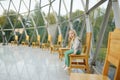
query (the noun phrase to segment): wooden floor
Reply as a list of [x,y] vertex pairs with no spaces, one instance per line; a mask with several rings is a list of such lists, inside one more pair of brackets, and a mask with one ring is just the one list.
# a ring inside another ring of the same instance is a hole
[[58,58],[58,54],[49,54],[51,53],[47,50],[41,50],[40,48],[36,48],[20,46],[14,46],[8,45],[4,46],[0,45],[0,80],[69,80],[69,76],[66,70],[65,72],[62,67],[64,61],[61,62]]

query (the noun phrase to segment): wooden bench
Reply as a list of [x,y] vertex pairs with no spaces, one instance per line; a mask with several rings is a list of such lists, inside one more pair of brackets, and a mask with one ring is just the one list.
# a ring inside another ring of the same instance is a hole
[[15,45],[16,44],[17,45],[18,40],[18,36],[16,35],[15,34],[14,41],[11,41],[11,45]]
[[85,46],[83,52],[79,55],[70,55],[70,60],[69,73],[70,73],[72,68],[85,69],[89,74],[90,71],[88,61],[90,49],[91,40],[92,34],[93,33],[89,32],[87,33],[86,34],[86,41]]
[[25,41],[22,41],[22,44],[23,46],[27,46],[29,43],[29,36],[27,34],[26,37]]
[[48,39],[47,43],[42,43],[41,48],[44,49],[49,49],[52,42],[52,36],[50,35],[48,35]]
[[62,47],[62,35],[58,35],[58,40],[56,45],[51,45],[50,48],[51,53],[56,52],[58,52],[60,47]]
[[37,41],[36,42],[32,42],[32,47],[40,47],[40,35],[37,36]]
[[65,51],[69,50],[71,45],[71,41],[68,41],[68,46],[66,47],[60,47],[58,52],[59,54],[59,58],[62,62],[62,60],[64,56]]
[[62,62],[62,60],[64,56],[64,52],[70,49],[69,47],[67,48],[68,47],[64,48],[59,48],[59,58]]
[[120,49],[120,29],[115,29],[115,31],[114,32],[110,32],[109,35],[108,41],[107,52],[105,61],[102,74],[101,75],[99,74],[100,75],[94,74],[89,74],[75,73],[71,73],[70,78],[70,80],[110,80],[108,76],[110,64],[113,64],[111,65],[115,66],[116,69],[114,77],[114,80],[120,80],[120,51],[119,53]]

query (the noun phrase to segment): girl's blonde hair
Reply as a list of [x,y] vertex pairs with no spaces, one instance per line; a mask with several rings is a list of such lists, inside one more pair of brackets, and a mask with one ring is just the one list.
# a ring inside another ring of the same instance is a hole
[[[73,29],[72,28],[69,32],[69,33],[72,32],[74,33],[74,39],[77,35],[77,34],[75,30]],[[69,36],[69,40],[72,40],[70,38]]]

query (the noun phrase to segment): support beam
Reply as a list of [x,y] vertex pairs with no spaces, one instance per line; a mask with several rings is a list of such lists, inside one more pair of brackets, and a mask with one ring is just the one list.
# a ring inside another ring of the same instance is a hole
[[85,15],[83,19],[82,27],[80,31],[79,37],[80,37],[81,40],[82,38],[85,27],[85,23],[86,25],[85,20]]
[[[81,39],[82,37],[83,32],[85,25],[86,22],[86,32],[92,32],[93,35],[92,28],[92,26],[89,16],[89,12],[87,15],[87,12],[89,8],[89,0],[86,0],[86,7],[84,2],[85,1],[81,0],[82,2],[82,3],[84,10],[84,12],[85,16],[84,14],[85,19],[84,23],[85,22],[82,27],[81,34],[80,33],[81,37],[80,35]],[[93,54],[94,56],[93,51],[93,44],[92,39],[93,41],[93,36],[92,37],[90,49],[90,51],[89,55],[90,53],[89,57],[90,55],[89,62],[90,63],[91,63],[93,58]]]
[[73,0],[71,0],[70,11],[70,15],[68,19],[69,19],[68,24],[69,22],[70,29],[73,29],[73,26],[71,18],[72,20],[72,12],[73,4]]
[[43,43],[44,39],[45,41],[45,36],[47,35],[47,31],[49,34],[48,27],[47,29],[48,24],[49,24],[45,18],[45,16],[41,9],[39,10],[41,10],[41,14],[43,18],[45,26],[45,30],[43,35],[41,43]]
[[115,21],[115,27],[120,29],[120,7],[118,1],[116,0],[117,1],[113,1],[112,4],[113,10]]
[[[48,33],[49,35],[50,33],[50,32],[48,28],[49,24],[49,21],[45,19],[47,22],[46,26]],[[51,9],[51,5],[52,3],[50,3],[52,1],[50,0],[49,4],[51,4],[49,5],[48,16],[50,13]]]
[[[90,22],[89,13],[88,14],[85,14],[85,21],[86,21],[86,31],[88,33],[88,32],[91,32],[92,34],[94,33],[92,33],[92,28],[93,28],[90,20]],[[89,57],[89,63],[91,63],[93,58],[93,53],[92,52],[93,52],[93,43],[92,43],[92,39],[90,43],[92,45],[90,46],[90,52],[89,52],[89,55],[90,57]],[[89,9],[89,0],[86,0],[86,7],[85,7],[85,13],[86,13],[88,10]],[[93,39],[93,38],[90,38]],[[92,37],[93,37],[93,36]]]
[[58,26],[59,34],[61,34],[62,36],[61,27],[60,29],[61,25],[61,19],[60,15],[61,9],[61,0],[59,0],[59,5],[58,18]]
[[85,15],[86,27],[86,32],[91,32],[91,24],[89,19],[89,15]]
[[[91,24],[89,18],[89,14],[87,14],[85,15],[86,27],[86,32],[91,32]],[[86,3],[85,12],[89,11],[88,10],[89,4],[89,0],[86,0]]]
[[89,0],[86,0],[86,3],[85,12],[87,12],[89,7]]
[[99,2],[86,12],[87,14],[94,10],[106,1],[108,0],[100,0]]
[[104,18],[104,20],[102,22],[100,32],[99,34],[99,38],[97,42],[97,46],[95,51],[93,59],[91,64],[94,65],[95,65],[96,60],[99,53],[100,47],[102,43],[104,35],[108,22],[110,14],[110,13],[112,6],[112,2],[113,1],[109,0],[108,4]]
[[85,12],[85,4],[83,0],[81,0],[82,5]]
[[86,28],[86,32],[91,32],[91,26],[92,28],[89,18],[89,14],[86,14],[86,13],[88,10],[89,4],[89,0],[86,0],[86,7],[84,2],[85,1],[81,0],[85,13],[84,17],[85,15]]

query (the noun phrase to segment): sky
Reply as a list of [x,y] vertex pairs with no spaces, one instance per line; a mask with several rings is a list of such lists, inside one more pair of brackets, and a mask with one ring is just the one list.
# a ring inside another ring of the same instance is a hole
[[[11,0],[3,0],[1,1],[0,1],[5,9],[8,9],[8,7],[13,10],[16,11],[18,11],[19,7],[20,0],[12,0],[14,4],[11,4],[10,8],[9,5],[9,1]],[[73,12],[79,9],[80,10],[84,10],[83,6],[81,2],[81,0],[73,0],[73,11],[72,9]],[[30,0],[22,0],[25,2],[26,6],[25,6],[23,2],[21,4],[20,13],[27,12],[28,10],[27,9],[29,6],[29,4]],[[56,10],[54,11],[58,13],[59,7],[59,0],[55,0],[53,4],[52,3],[53,9]],[[61,13],[59,14],[64,15],[67,13],[65,8],[63,4],[63,0],[60,1],[62,1],[61,4]],[[33,10],[37,1],[39,2],[40,0],[31,0],[31,5],[30,10]],[[64,0],[68,11],[70,11],[70,1],[72,0]],[[101,0],[93,0],[95,1],[91,0],[90,0],[89,7],[90,8],[94,5],[99,1]],[[42,5],[41,3],[42,6],[49,3],[49,0],[41,0]],[[48,13],[49,6],[45,6],[47,7],[42,8],[42,12],[43,11],[46,13]],[[2,7],[0,5],[0,15],[2,15],[3,11],[4,11]],[[107,4],[107,2],[106,2],[102,5],[101,6],[101,7],[106,8]],[[14,7],[15,5],[16,9]],[[120,3],[120,0],[118,0],[119,1]],[[82,0],[84,1],[86,0]],[[27,8],[26,7],[27,5]],[[52,9],[51,10],[52,12]]]

